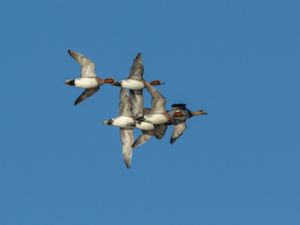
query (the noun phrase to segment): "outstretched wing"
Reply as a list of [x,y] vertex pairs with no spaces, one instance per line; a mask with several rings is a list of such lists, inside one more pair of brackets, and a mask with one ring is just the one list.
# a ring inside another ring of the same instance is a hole
[[132,110],[133,118],[138,118],[143,117],[144,113],[144,102],[143,91],[142,89],[140,90],[130,90],[130,98],[132,105]]
[[80,53],[75,51],[69,50],[68,49],[68,53],[81,65],[81,77],[96,77],[95,68],[95,64],[89,59]]
[[129,77],[127,78],[138,80],[143,80],[143,76],[144,70],[143,66],[142,61],[141,53],[138,53],[134,60],[130,70]]
[[143,144],[149,140],[154,134],[155,133],[152,130],[148,131],[141,131],[144,133],[138,137],[134,142],[132,146],[134,149],[139,146]]
[[128,94],[127,90],[124,88],[120,88],[120,94],[119,111],[119,115],[121,116],[125,116],[132,117],[132,106],[131,101]]
[[166,100],[162,94],[158,91],[151,85],[147,82],[145,82],[145,85],[147,89],[151,95],[152,97],[152,101],[151,106],[152,106],[150,114],[160,113],[164,113],[166,111],[165,108]]
[[183,134],[186,128],[187,127],[185,122],[178,122],[180,123],[174,124],[174,128],[170,141],[171,145],[172,144]]
[[154,125],[154,134],[157,139],[162,139],[165,134],[165,133],[167,129],[167,124],[161,124],[159,125]]
[[125,164],[127,168],[130,168],[132,155],[133,147],[132,149],[133,139],[133,129],[131,128],[121,128],[120,130],[122,146],[122,153]]
[[171,105],[171,106],[173,110],[182,110],[186,109],[186,104],[178,103],[174,104]]
[[74,103],[74,105],[78,105],[79,103],[83,101],[87,98],[91,96],[95,93],[101,88],[99,87],[95,87],[97,88],[85,89],[82,93],[79,97],[78,97]]

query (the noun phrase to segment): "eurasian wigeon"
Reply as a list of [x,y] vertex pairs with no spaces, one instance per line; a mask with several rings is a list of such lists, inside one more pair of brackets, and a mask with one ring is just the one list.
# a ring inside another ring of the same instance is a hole
[[[149,140],[152,136],[154,136],[158,139],[162,139],[166,131],[166,127],[164,124],[160,125],[154,125],[151,123],[144,121],[139,121],[141,122],[137,122],[135,127],[141,130],[142,134],[135,140],[132,146],[134,148],[135,148],[143,144]],[[144,115],[148,115],[150,112],[152,110],[148,108],[144,108]]]
[[172,110],[169,111],[169,113],[173,118],[173,123],[174,127],[173,132],[171,136],[170,143],[172,144],[183,134],[187,127],[186,121],[192,117],[196,115],[204,115],[208,114],[206,112],[202,110],[198,110],[193,112],[186,108],[186,104],[173,104],[172,106]]
[[152,98],[151,99],[151,110],[148,115],[146,115],[142,118],[137,119],[140,121],[143,121],[151,123],[155,125],[172,123],[172,116],[169,115],[165,108],[166,100],[162,94],[157,90],[149,83],[145,81],[144,82],[146,87]]
[[95,64],[89,59],[85,56],[78,52],[70,50],[68,50],[68,53],[80,64],[81,68],[81,73],[79,78],[74,79],[70,80],[66,80],[65,83],[66,84],[70,86],[74,86],[85,89],[83,93],[75,100],[74,105],[78,104],[87,98],[91,96],[99,90],[101,85],[107,83],[112,84],[115,82],[113,78],[101,79],[102,78],[96,76],[95,69]]
[[135,125],[135,121],[132,117],[132,107],[130,99],[127,90],[121,87],[120,92],[119,113],[119,117],[114,118],[104,121],[104,124],[108,125],[112,125],[120,128],[120,133],[122,145],[122,152],[124,161],[128,169],[129,167],[130,169],[132,154],[132,145],[134,141],[133,129]]
[[[143,76],[144,70],[143,66],[142,61],[141,53],[138,53],[134,60],[132,67],[131,66],[130,72],[128,78],[120,81],[115,82],[113,85],[118,86],[132,90],[140,90],[144,88],[145,87],[144,80]],[[153,85],[159,85],[164,83],[159,80],[156,80],[149,82]]]

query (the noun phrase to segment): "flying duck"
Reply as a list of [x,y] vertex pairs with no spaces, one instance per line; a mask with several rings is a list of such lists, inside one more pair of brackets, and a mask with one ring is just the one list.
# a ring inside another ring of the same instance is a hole
[[[120,81],[114,82],[113,85],[118,86],[132,90],[140,90],[144,88],[145,87],[144,80],[143,76],[144,70],[142,62],[142,54],[140,53],[138,53],[133,62],[133,64],[130,70],[130,72],[128,78]],[[159,85],[164,83],[159,80],[156,80],[149,82],[153,85]]]
[[158,91],[149,83],[145,81],[144,82],[145,86],[150,94],[152,98],[151,99],[151,110],[148,115],[146,115],[142,118],[138,118],[137,120],[151,123],[155,125],[166,124],[171,124],[173,120],[172,118],[165,109],[166,100],[162,94]]
[[198,110],[193,112],[186,108],[186,104],[172,104],[172,110],[169,111],[169,113],[173,118],[173,123],[174,127],[173,132],[171,136],[170,143],[173,144],[184,132],[187,127],[186,121],[192,117],[196,115],[201,116],[199,115],[204,115],[208,114],[206,112],[202,110]]
[[[154,125],[151,123],[144,121],[140,121],[142,122],[137,122],[135,127],[141,130],[142,134],[135,140],[132,146],[134,148],[135,148],[143,144],[148,141],[151,137],[155,136],[158,139],[162,139],[165,134],[166,130],[166,126],[164,124],[158,125]],[[144,115],[148,115],[150,113],[151,109],[147,108],[144,108]]]
[[122,145],[122,152],[124,161],[127,168],[130,168],[132,155],[132,145],[134,141],[133,129],[135,125],[135,121],[132,117],[132,107],[130,99],[127,90],[121,87],[120,92],[119,113],[119,117],[118,117],[104,121],[104,124],[116,126],[120,128],[120,133]]
[[99,90],[101,85],[107,83],[112,84],[115,82],[113,78],[101,79],[102,78],[96,76],[95,69],[95,64],[89,59],[85,56],[78,52],[70,50],[68,50],[69,55],[71,56],[80,64],[81,68],[81,73],[79,78],[68,80],[65,81],[65,84],[70,86],[74,86],[85,89],[82,93],[76,100],[73,105],[77,105],[81,102],[87,98],[91,96]]

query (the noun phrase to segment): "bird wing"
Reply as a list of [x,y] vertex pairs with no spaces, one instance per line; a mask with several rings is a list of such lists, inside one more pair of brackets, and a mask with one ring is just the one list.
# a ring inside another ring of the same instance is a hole
[[138,137],[134,142],[132,146],[134,149],[139,146],[143,144],[149,140],[154,134],[154,131],[150,130],[151,131],[141,131],[144,133]]
[[68,49],[68,53],[81,65],[81,77],[96,77],[95,68],[95,64],[89,59],[80,53],[75,51],[69,50]]
[[132,105],[132,110],[133,118],[138,118],[143,117],[144,113],[144,103],[143,90],[130,90],[130,98]]
[[121,128],[120,131],[121,140],[122,144],[122,153],[125,164],[127,168],[130,168],[132,155],[133,148],[132,147],[134,138],[133,135],[133,129],[131,128]]
[[149,115],[151,111],[151,109],[149,108],[144,108],[143,113],[145,115]]
[[154,134],[157,139],[162,139],[165,134],[166,131],[168,126],[166,125],[168,124],[162,124],[158,125],[154,125]]
[[174,128],[170,141],[171,145],[172,144],[182,135],[187,127],[185,120],[184,122],[181,122],[174,124]]
[[95,93],[100,89],[100,87],[96,87],[96,88],[85,89],[81,94],[76,100],[74,103],[74,105],[78,105],[81,102],[87,98],[91,96]]
[[144,70],[143,66],[142,61],[141,53],[138,53],[134,60],[132,65],[130,71],[128,78],[138,80],[143,80],[143,76]]
[[119,115],[121,116],[125,116],[132,117],[132,106],[131,101],[128,94],[127,90],[124,88],[120,88],[120,94],[119,111]]
[[151,85],[147,82],[145,82],[145,85],[150,94],[151,94],[152,97],[151,108],[152,106],[150,114],[160,113],[164,113],[166,111],[165,108],[166,100],[162,94],[158,91]]
[[178,103],[176,104],[172,104],[171,106],[173,110],[182,110],[186,109],[186,104]]

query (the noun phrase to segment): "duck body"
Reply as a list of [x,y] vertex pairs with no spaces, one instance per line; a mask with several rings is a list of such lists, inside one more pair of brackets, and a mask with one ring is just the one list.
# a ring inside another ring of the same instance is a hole
[[146,131],[153,130],[154,130],[154,125],[151,123],[143,121],[143,122],[138,123],[138,121],[135,126],[137,129],[138,129]]
[[120,128],[133,128],[135,124],[135,122],[133,118],[128,116],[121,116],[114,118],[104,121],[104,124],[108,125],[112,125]]
[[100,79],[94,78],[84,77],[80,77],[82,78],[76,78],[74,81],[74,86],[81,88],[87,89],[91,88],[95,88],[99,87],[102,82],[100,82]]
[[140,90],[144,88],[145,87],[143,82],[142,80],[130,79],[131,78],[120,81],[120,86],[124,88],[126,88],[132,90]]
[[168,113],[156,113],[154,114],[145,115],[144,117],[144,121],[147,122],[157,125],[161,124],[165,124],[170,123],[170,119],[169,115],[166,114]]

